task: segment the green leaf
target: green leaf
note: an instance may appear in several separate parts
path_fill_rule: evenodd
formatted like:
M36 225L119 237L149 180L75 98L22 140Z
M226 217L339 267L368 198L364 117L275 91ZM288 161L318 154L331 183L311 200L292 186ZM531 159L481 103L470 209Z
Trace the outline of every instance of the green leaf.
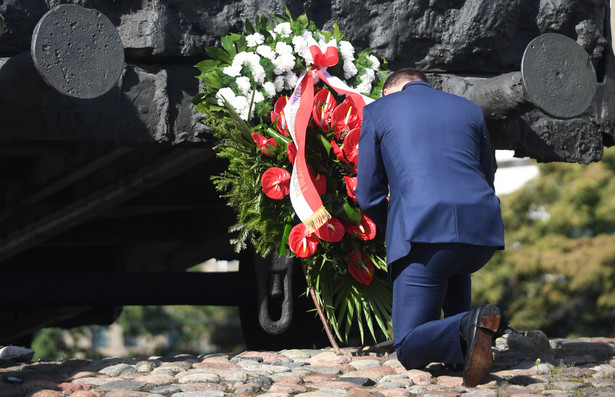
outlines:
M210 59L206 59L196 64L195 67L202 72L205 73L209 72L220 64L220 60Z
M361 214L359 210L355 208L346 201L334 212L335 216L340 219L351 223L355 225L359 223L361 218Z
M240 52L245 52L247 49L247 42L246 37L242 35L237 41L237 51Z
M195 110L200 113L206 113L206 114L210 112L210 108L208 104L204 102L201 102L196 105Z
M255 32L254 26L252 24L249 19L246 18L244 22L244 30L248 36L249 35L254 34Z
M339 27L337 23L335 23L333 27L333 38L337 41L339 42L342 38L342 36Z
M285 11L288 18L288 21L293 21L293 19L289 9L287 5L285 3L284 5Z
M237 53L233 39L229 36L223 36L221 39L221 43L223 47L230 56L231 58L235 56Z
M260 32L269 30L267 28L267 17L266 19L265 15L261 15L259 20L258 15L257 18L257 22L258 28Z
M210 58L229 64L233 63L232 62L232 58L229 54L229 53L218 47L209 47L207 48L206 49L206 53Z
M303 29L307 28L309 24L309 20L306 14L304 13L298 17L296 21L298 21Z
M202 92L200 93L195 94L191 100L192 103L196 105L203 101L206 95L206 94Z
M280 244L279 254L281 255L285 255L287 254L287 250L286 248L288 244L288 240L289 234L293 226L289 223L287 223L284 228L284 230Z
M218 72L213 71L212 72L206 73L199 76L198 75L199 80L200 78L206 86L213 88L217 90L221 88L222 88L222 83L217 73Z
M319 133L318 135L325 149L328 156L330 155L331 151L331 144L329 140L322 134Z
M239 115L235 110L231 104L223 96L223 100L225 104L226 109L231 115L234 123L240 131L242 139L244 140L246 145L249 145L252 140L251 135L251 129L247 124Z
M276 139L276 140L284 142L286 144L292 142L292 138L283 135L278 132L278 131L271 128L266 128L265 131L268 135Z

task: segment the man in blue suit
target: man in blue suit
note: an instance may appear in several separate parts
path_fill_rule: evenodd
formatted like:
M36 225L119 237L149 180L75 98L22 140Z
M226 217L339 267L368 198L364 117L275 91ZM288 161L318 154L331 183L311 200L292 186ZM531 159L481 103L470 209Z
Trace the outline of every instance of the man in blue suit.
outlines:
M434 89L420 70L403 69L393 73L384 84L383 97L364 107L359 150L356 194L362 210L386 232L387 263L393 284L393 331L397 357L406 368L420 368L431 362L464 365L464 384L471 387L481 382L490 372L492 363L491 340L500 323L500 311L496 305L484 305L471 309L471 274L485 265L497 249L504 249L503 226L499 201L494 191L494 173L493 156L482 110L469 100Z

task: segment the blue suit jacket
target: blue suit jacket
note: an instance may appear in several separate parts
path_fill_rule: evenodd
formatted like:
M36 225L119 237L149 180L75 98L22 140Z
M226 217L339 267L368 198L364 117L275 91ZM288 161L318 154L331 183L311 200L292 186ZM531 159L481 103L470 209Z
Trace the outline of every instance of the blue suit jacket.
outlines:
M448 243L455 242L504 248L504 235L499 200L495 194L493 185L494 177L493 154L491 150L482 110L469 100L434 89L428 82L413 81L405 85L401 91L383 97L364 107L359 150L356 194L360 208L382 228L386 229L387 259L388 264L407 255L413 243ZM390 201L385 197L390 194Z

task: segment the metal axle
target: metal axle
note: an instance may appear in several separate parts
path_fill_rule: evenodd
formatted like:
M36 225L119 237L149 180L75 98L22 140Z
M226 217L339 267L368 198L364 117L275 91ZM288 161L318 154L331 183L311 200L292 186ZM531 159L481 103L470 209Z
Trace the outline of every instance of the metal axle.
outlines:
M9 59L0 69L0 111L9 115L12 109L22 109L38 102L53 90L67 96L84 99L96 98L104 94L117 84L124 67L124 50L119 34L109 19L97 10L87 9L77 5L62 5L47 12L39 21L33 31L30 51L19 54ZM0 28L5 22L0 18Z

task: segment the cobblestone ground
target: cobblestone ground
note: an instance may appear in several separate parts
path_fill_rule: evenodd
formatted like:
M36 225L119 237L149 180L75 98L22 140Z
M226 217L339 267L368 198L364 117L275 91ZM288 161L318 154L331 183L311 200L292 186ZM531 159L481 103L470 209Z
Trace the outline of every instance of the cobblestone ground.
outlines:
M130 397L151 396L194 397L219 397L233 395L279 397L293 396L312 397L332 397L344 395L363 396L481 397L578 396L615 396L615 338L548 339L539 331L510 334L498 339L493 349L495 357L493 371L481 385L471 388L463 387L461 372L449 370L435 363L422 370L405 370L387 345L358 348L343 348L340 355L329 348L315 350L296 349L273 352L247 351L237 354L217 354L198 356L181 355L170 357L158 357L145 360L112 358L101 360L70 360L59 362L0 362L0 396L63 397Z

